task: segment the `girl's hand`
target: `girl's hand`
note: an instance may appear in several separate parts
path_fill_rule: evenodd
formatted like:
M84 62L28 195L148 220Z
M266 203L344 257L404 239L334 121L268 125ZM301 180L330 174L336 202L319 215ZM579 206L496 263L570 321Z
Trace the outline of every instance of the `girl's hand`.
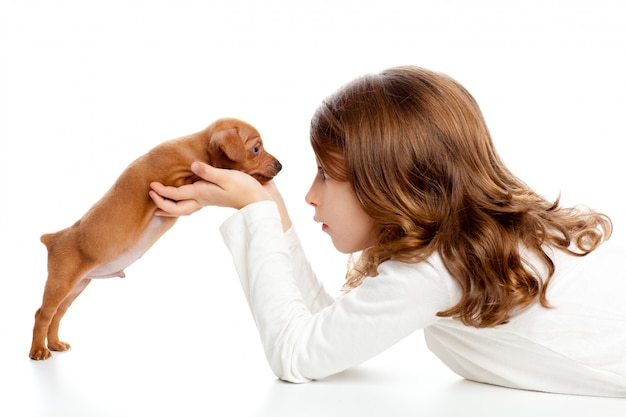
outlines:
M211 205L239 209L254 202L265 200L272 200L270 193L254 178L240 171L216 168L202 162L194 162L191 168L194 173L203 179L194 183L177 187L166 186L157 182L151 183L150 196L158 208L156 215L174 217L192 214L205 206Z

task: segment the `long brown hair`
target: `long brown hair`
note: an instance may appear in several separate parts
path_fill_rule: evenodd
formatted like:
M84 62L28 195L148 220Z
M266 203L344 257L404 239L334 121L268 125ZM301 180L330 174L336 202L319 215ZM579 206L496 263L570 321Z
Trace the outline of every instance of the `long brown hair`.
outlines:
M377 74L360 77L340 89L321 104L311 122L311 142L319 164L332 179L350 182L363 209L377 224L377 238L374 245L365 249L348 272L344 289L349 290L359 285L366 276L376 276L378 264L390 259L413 263L423 261L437 251L452 276L462 288L464 294L458 304L437 315L457 318L467 325L487 327L505 323L513 309L526 307L537 299L547 308L546 289L556 267L544 249L549 246L582 256L592 251L611 234L612 226L609 217L584 208L563 208L537 194L507 168L496 152L478 104L465 88L448 76L416 67L395 67ZM521 246L535 255L546 265L548 273L545 277L526 263L520 253Z

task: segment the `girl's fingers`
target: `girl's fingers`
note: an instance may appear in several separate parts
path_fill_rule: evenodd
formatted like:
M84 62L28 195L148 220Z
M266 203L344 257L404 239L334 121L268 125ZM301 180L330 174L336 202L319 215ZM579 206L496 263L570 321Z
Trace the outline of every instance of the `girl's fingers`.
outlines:
M166 186L158 182L154 182L149 185L156 193L163 197L167 199L174 200L184 200L189 199L194 197L194 191L191 185L193 184L185 185L180 187Z
M174 201L163 197L153 190L150 190L149 194L158 209L155 215L169 217L177 217L191 214L200 209L199 204L194 200L190 200Z

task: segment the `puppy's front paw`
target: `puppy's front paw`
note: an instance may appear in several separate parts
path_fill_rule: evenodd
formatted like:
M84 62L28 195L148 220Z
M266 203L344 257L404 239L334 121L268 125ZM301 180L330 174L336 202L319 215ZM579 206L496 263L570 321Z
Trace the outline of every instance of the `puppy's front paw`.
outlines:
M69 350L72 346L68 343L60 341L55 341L57 342L49 342L48 344L48 348L53 351L58 351L60 352Z
M32 348L29 354L29 357L34 360L45 360L51 357L52 356L50 351L46 348Z

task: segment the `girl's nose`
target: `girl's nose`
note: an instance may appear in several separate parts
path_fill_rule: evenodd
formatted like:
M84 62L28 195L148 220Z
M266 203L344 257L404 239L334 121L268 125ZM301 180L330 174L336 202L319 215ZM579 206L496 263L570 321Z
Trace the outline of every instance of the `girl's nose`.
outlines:
M315 207L317 204L314 198L314 192L313 187L314 189L314 183L310 188L308 192L306 193L305 198L306 203L310 205Z
M305 199L306 203L312 206L315 206L315 204L311 198L310 195L310 191L305 195Z

